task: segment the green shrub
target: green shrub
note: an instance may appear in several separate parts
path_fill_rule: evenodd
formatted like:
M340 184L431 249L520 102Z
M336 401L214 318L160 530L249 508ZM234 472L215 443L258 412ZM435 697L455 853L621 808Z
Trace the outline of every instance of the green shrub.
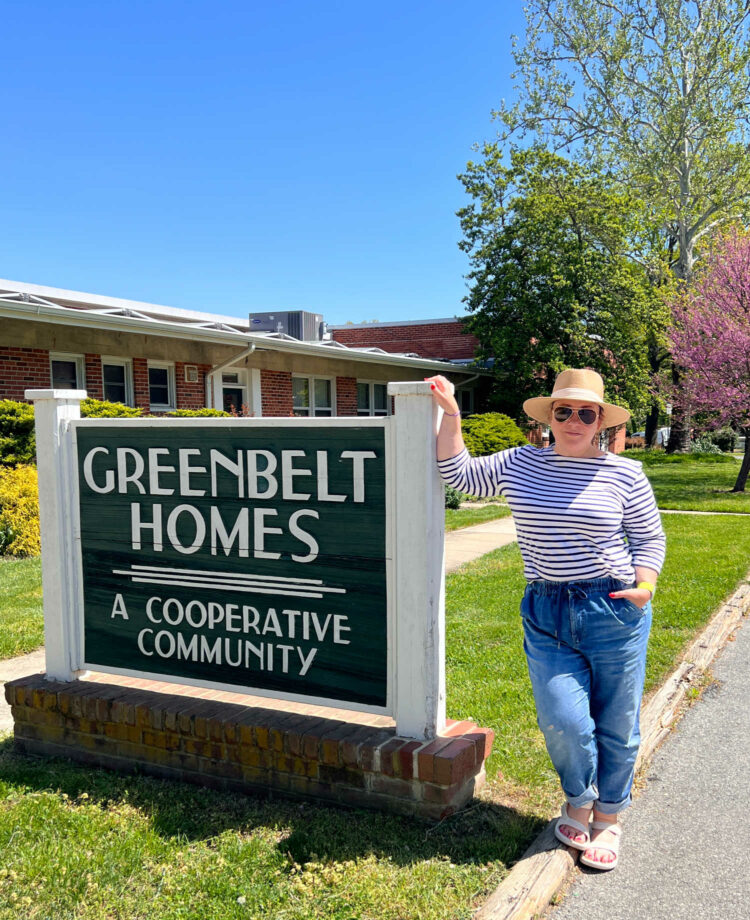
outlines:
M0 468L0 555L21 556L31 556L41 553L37 481L37 472L34 466L20 465L14 468Z
M166 417L231 417L230 413L223 410L212 408L200 408L196 409L180 409L166 413Z
M34 409L32 404L10 400L0 400L0 465L11 466L27 463L33 463L35 459Z
M736 449L738 438L737 432L728 427L727 427L710 432L708 435L713 443L724 453L731 453Z
M107 418L126 417L130 418L141 417L143 411L139 408L131 407L121 403L97 400L92 398L87 398L80 403L81 417L100 418Z
M707 434L702 434L690 442L690 452L696 454L722 454L721 448L712 440L711 436Z
M462 420L462 433L467 449L472 456L485 456L511 447L524 445L529 442L521 430L511 418L501 413L485 413L469 416Z
M464 499L463 493L450 486L446 485L445 490L445 508L458 509L461 503Z

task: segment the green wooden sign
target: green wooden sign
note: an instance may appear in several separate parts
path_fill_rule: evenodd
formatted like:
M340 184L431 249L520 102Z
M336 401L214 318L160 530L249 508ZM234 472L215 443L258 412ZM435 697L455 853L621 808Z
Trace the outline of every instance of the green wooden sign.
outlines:
M84 661L87 668L159 675L287 696L303 696L373 707L387 706L387 635L385 433L382 423L353 425L245 422L160 422L77 424L76 429L82 572Z

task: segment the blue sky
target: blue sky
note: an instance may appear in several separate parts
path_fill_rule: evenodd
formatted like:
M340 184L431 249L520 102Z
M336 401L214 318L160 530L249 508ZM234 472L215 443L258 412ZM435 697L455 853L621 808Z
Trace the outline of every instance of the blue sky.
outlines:
M467 201L456 176L473 155L472 144L496 136L489 112L511 94L510 33L524 34L522 3L480 0L464 8L455 2L238 2L191 0L33 2L3 4L3 65L0 82L4 128L0 145L0 277L237 316L253 311L302 308L322 312L329 323L445 317L461 313L468 262L457 246L461 231L454 211Z

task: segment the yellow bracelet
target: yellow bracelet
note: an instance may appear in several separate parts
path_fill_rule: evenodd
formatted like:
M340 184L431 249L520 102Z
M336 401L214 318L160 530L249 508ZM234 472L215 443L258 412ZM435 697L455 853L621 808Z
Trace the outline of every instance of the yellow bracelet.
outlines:
M637 589L644 589L650 591L652 598L655 593L655 588L656 586L652 583L646 581L642 581L637 583Z

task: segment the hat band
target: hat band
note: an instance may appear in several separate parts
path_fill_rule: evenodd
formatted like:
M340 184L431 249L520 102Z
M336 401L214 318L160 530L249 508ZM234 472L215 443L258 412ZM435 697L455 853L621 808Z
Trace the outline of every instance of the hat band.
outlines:
M561 399L570 399L590 401L600 405L604 405L603 398L593 391L580 388L565 388L561 390L554 391L551 395L550 399L554 400Z

